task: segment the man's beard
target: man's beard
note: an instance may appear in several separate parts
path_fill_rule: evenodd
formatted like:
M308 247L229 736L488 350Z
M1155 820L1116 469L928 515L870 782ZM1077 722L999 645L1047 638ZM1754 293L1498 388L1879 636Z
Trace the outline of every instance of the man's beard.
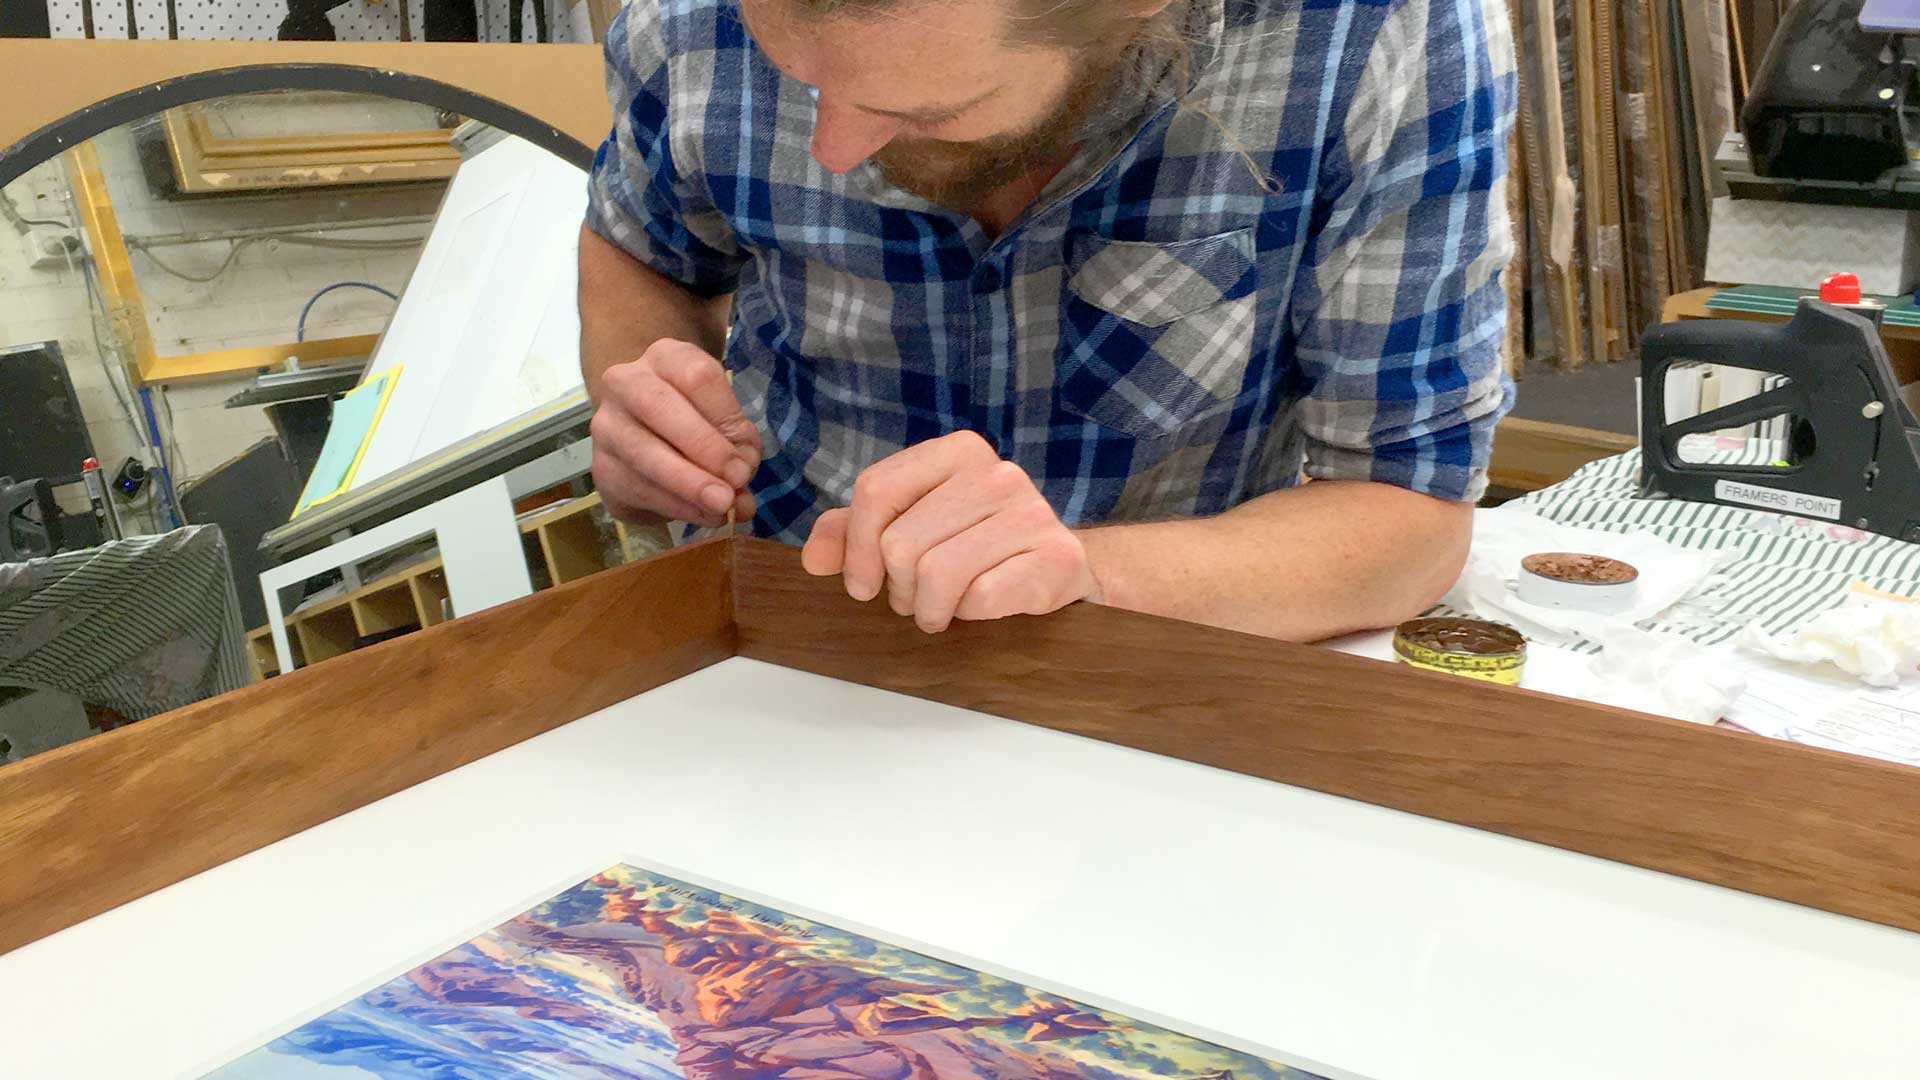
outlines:
M1128 70L1129 65L1115 62L1093 63L1081 61L1073 83L1050 115L1025 131L989 140L961 143L924 139L895 139L871 158L890 184L941 206L961 212L971 211L992 194L1047 164L1060 161L1101 124L1119 124L1132 117L1107 116L1102 110L1114 110L1116 98L1109 92L1117 70Z
M896 139L874 155L873 161L892 185L938 205L957 211L971 210L995 192L1033 172L1043 164L1063 157L1077 141L1085 108L1073 109L1065 106L1027 131L980 142L956 143L933 140Z

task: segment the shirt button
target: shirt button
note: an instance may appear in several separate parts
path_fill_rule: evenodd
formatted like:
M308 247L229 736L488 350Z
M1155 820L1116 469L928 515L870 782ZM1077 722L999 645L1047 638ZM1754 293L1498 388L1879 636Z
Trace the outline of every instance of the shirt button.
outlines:
M976 270L974 277L974 287L976 292L985 293L999 290L1003 284L1002 274L997 267L991 264L984 264Z

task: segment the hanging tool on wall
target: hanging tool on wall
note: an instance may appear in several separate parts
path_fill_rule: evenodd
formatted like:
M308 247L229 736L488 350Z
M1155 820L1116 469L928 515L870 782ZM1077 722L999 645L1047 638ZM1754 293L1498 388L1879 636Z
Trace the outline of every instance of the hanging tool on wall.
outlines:
M103 538L107 540L117 540L124 537L124 529L114 502L112 489L96 458L87 457L82 465L82 479Z
M44 478L16 482L13 478L0 476L0 562L12 562L49 556L59 549L64 539L61 524L61 516L49 482Z

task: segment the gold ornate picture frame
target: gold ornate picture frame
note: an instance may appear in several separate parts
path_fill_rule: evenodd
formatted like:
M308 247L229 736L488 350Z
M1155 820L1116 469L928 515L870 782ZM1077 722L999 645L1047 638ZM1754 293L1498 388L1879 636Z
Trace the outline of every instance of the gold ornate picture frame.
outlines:
M261 137L239 137L215 133L209 119L210 104L201 102L166 110L161 117L174 174L183 193L200 194L246 190L399 183L451 178L461 158L452 144L453 127L415 130L323 133Z

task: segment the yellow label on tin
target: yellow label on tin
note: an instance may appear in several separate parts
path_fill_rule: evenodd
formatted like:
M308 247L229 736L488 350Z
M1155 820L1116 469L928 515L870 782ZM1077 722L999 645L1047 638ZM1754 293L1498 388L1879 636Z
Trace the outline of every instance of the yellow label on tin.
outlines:
M1396 660L1417 668L1472 678L1503 685L1516 686L1520 683L1524 667L1524 656L1519 654L1504 654L1488 655L1441 652L1402 640L1396 640L1394 644Z

